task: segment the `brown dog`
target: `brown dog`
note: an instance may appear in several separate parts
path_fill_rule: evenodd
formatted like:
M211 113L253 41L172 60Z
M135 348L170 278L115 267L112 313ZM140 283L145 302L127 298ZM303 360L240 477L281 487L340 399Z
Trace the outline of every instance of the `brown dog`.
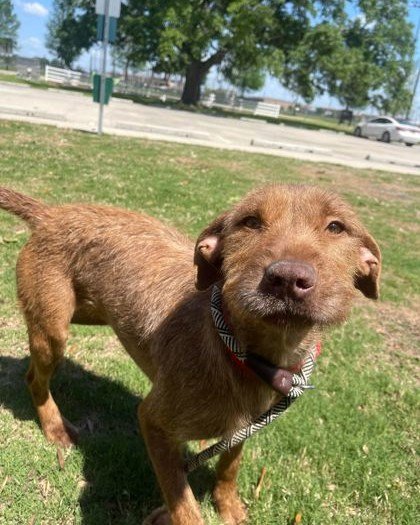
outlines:
M47 440L63 445L74 443L77 431L61 414L50 393L49 384L52 373L63 355L70 323L110 325L130 355L153 382L153 388L139 408L140 426L167 505L150 515L149 522L154 524L195 525L203 523L198 505L188 484L180 448L185 441L229 435L266 411L280 395L252 373L245 373L233 363L213 324L210 309L210 286L217 281L221 281L224 313L240 346L285 369L296 368L319 337L321 328L342 322L347 316L357 288L370 298L377 298L380 269L380 252L376 243L362 226L351 209L338 197L315 187L273 185L253 192L207 227L194 245L178 232L146 215L107 207L84 205L49 206L10 190L0 188L0 206L26 220L32 230L32 236L20 254L17 266L18 294L28 327L31 359L27 380ZM237 494L236 480L241 454L240 445L220 457L214 496L216 505L225 523L236 524L245 520L246 512Z

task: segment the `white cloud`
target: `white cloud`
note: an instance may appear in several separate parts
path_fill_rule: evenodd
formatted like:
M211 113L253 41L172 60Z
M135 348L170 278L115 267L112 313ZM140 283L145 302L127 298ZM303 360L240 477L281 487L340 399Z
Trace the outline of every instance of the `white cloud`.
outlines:
M48 57L51 55L45 47L43 39L35 36L31 36L21 40L19 47L19 55L26 57Z
M22 42L22 45L26 48L32 49L33 51L37 51L41 49L43 49L43 43L40 38L34 37L29 37Z
M48 9L41 4L37 2L27 2L23 3L23 8L24 12L40 17L44 17L48 15Z
M45 47L43 39L35 36L33 36L22 39L19 44L19 55L25 57L45 57L52 58L49 52Z

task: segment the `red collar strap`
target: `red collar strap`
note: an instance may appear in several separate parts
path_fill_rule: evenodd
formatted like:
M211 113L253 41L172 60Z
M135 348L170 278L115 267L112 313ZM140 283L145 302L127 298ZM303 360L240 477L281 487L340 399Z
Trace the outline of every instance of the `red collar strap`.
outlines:
M290 369L284 369L277 367L267 360L257 354L249 353L245 362L245 365L272 388L283 395L288 395L293 385L293 376L301 371L304 364L304 360ZM318 357L321 351L321 344L317 343L313 352L314 360Z

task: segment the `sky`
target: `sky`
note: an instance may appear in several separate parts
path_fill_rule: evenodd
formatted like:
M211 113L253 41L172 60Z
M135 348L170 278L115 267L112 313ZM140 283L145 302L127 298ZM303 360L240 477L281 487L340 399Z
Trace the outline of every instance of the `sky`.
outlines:
M32 57L42 57L53 58L45 46L45 42L47 30L47 23L52 11L53 0L28 1L24 0L13 0L15 12L20 22L19 38L18 43L18 52L21 56ZM284 88L274 78L268 78L263 89L256 93L263 96L276 98L293 101L296 97ZM415 8L411 7L409 10L409 18L415 27L420 20L420 8ZM336 101L327 96L316 98L316 105L335 107ZM81 66L87 69L89 66L89 55L85 53L78 62ZM213 87L217 86L217 75L213 72L209 77L208 83ZM418 63L420 60L420 44L418 41L416 58ZM420 94L415 98L419 103L415 105L420 107ZM99 56L97 52L93 59L99 61Z

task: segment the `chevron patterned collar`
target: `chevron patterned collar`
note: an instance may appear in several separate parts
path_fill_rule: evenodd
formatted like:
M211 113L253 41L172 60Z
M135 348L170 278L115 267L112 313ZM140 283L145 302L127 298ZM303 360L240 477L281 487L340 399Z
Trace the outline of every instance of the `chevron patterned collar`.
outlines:
M261 363L261 358L256 366L252 359L252 355L248 355L241 350L239 344L231 333L223 317L221 292L220 287L214 284L211 301L211 309L215 325L223 341L238 361L250 368L273 388L284 394L272 407L253 421L246 427L238 430L229 437L223 439L197 454L185 459L185 469L187 473L191 472L214 456L230 450L243 442L256 432L264 428L285 413L290 406L306 389L311 388L308 382L315 365L315 361L320 351L319 344L313 347L303 363L299 372L293 373L286 370L278 369L271 364ZM273 384L273 380L265 373L261 371L261 366L265 364L271 370L279 371L277 389Z
M289 395L294 387L293 383L298 375L288 370L277 367L257 354L251 353L244 351L232 333L226 321L223 313L222 298L221 290L218 284L213 286L211 301L211 311L214 324L222 340L227 348L230 352L233 361L251 370L261 379L272 388L285 396ZM314 352L315 358L320 353L320 345L317 345ZM308 385L301 385L301 388L312 388ZM297 371L298 373L304 365L302 362Z

